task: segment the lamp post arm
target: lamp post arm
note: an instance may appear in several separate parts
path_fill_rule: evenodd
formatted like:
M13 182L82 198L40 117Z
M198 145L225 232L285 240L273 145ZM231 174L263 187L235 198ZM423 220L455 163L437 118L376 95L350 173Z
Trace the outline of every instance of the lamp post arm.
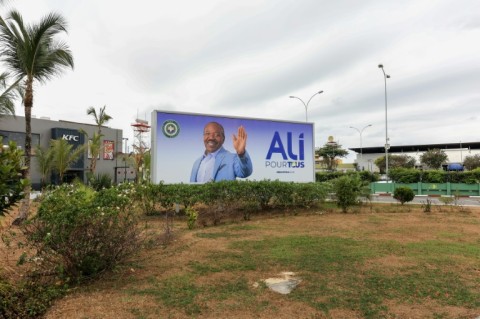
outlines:
M290 96L290 98L295 98L301 101L305 108L306 123L308 120L307 110L308 102L306 105L305 103L301 98L294 96Z
M320 94L320 92L316 92L316 93L312 95L310 99L308 101L306 105L308 106L310 102L313 98L315 96L319 94Z

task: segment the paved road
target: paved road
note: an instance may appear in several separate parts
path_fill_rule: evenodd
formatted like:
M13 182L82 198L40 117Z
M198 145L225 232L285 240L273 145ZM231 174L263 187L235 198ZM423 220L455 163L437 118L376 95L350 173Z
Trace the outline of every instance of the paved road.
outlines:
M431 201L432 205L444 205L443 201L440 201L439 197L425 196L415 196L414 200L408 203L419 204L423 204L427 202L427 198ZM466 206L480 206L480 197L459 197L457 201L457 205ZM380 195L374 194L376 195L372 195L372 202L395 203L399 203L392 196L384 195ZM454 205L453 201L451 205Z

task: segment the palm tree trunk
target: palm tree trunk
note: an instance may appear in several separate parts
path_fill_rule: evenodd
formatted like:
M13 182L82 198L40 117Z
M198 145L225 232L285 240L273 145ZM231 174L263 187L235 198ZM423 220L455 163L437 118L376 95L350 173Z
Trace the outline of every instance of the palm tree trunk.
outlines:
M31 183L30 178L31 154L31 142L32 138L31 125L31 118L33 103L33 79L27 79L26 85L24 105L25 111L25 160L24 164L25 168L22 174L23 179L27 180L26 186L24 188L24 197L21 202L19 212L19 214L13 222L13 224L18 225L27 219L29 214L30 206Z

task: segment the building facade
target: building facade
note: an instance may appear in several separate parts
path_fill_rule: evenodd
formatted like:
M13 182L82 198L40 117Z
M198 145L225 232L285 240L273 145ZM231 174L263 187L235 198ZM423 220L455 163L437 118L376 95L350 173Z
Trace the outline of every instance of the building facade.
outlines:
M416 160L416 164L420 166L420 156L426 151L434 149L440 149L444 151L448 157L448 163L443 164L458 163L463 163L465 157L480 154L480 142L466 142L464 143L425 144L398 146L391 146L388 151L388 155L407 155L412 157ZM385 147L380 147L352 148L348 149L355 152L357 152L355 161L359 170L365 170L373 172L379 172L378 168L375 164L375 160L385 155Z
M38 162L35 154L35 150L38 146L44 149L48 149L51 140L60 139L64 139L75 148L89 143L88 136L92 137L97 130L96 125L66 121L54 121L47 118L31 118L32 138L31 184L34 189L40 188L42 177L38 167ZM123 134L122 130L102 126L101 149L100 154L97 161L95 174L100 175L108 175L115 182L120 182L126 179L132 179L132 170L127 166L122 152ZM5 146L10 141L15 141L18 147L24 149L25 145L25 118L20 116L5 116L0 119L0 135L2 138L2 142ZM85 151L76 162L71 165L65 175L67 181L77 178L85 182L90 165L92 159L87 146ZM57 177L54 173L46 177L46 182L49 183L55 182ZM81 134L82 129L87 135Z

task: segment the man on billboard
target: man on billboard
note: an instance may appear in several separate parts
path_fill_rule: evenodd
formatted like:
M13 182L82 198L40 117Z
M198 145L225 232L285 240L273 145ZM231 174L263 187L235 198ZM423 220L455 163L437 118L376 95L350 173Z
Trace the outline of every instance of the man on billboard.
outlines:
M191 173L190 182L195 182L202 183L214 181L229 180L234 180L238 177L245 178L251 175L253 170L252 162L246 148L247 133L242 125L238 129L237 136L233 135L233 146L237 153L230 152L223 148L223 144L225 140L224 129L222 125L216 122L209 122L204 128L203 137L205 148L204 154L194 162Z

